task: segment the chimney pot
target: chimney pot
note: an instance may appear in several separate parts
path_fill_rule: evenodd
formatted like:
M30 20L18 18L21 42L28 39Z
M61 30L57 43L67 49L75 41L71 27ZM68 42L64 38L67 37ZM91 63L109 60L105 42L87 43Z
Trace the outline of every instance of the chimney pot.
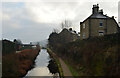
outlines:
M99 10L99 13L102 14L103 14L103 9Z
M93 14L100 13L98 12L99 10L99 5L97 4L98 5L93 5L93 9L92 7L93 11L92 9L93 13Z

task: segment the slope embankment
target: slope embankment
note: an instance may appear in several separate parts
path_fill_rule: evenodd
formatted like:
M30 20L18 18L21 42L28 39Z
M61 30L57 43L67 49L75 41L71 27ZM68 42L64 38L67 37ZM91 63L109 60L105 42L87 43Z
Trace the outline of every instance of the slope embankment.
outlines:
M34 66L34 62L36 58L40 51L40 47L36 46L38 47L35 49L25 49L18 53L12 53L5 55L3 55L2 60L2 67L3 65L2 70L2 76L3 78L6 77L12 77L10 78L15 77L19 77L17 78L22 77L26 75L28 70L29 70Z
M68 64L71 71L74 76L118 76L120 71L120 53L120 33L116 33L118 34L104 35L106 36L96 37L84 40L76 40L76 41L63 44L59 43L59 41L55 43L54 42L54 46L49 45L52 50L59 56Z

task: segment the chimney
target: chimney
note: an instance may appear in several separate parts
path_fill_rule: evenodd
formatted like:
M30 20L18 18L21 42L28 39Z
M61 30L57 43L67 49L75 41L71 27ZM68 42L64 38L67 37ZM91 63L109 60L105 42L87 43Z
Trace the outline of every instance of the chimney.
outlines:
M93 5L92 12L93 14L100 13L98 12L99 10L99 4L95 5Z
M103 9L102 9L98 11L100 12L99 13L103 15Z
M114 16L111 17L114 19Z

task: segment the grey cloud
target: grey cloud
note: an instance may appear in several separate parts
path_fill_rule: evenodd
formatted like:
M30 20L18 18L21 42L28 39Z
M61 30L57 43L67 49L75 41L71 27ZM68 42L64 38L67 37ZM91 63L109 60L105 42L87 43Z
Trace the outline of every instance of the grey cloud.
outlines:
M7 7L7 5L3 7L3 12L4 12L11 16L9 17L12 19L5 21L7 20L3 20L3 27L2 31L3 29L2 35L3 33L3 38L7 38L13 40L14 38L18 38L22 40L23 42L38 41L42 40L47 39L47 38L51 32L52 32L53 28L58 28L59 26L59 24L55 24L54 22L52 23L38 23L32 20L34 16L32 16L30 15L30 11L27 10L23 4L22 6L24 7L19 7L16 9L17 8ZM53 11L59 9L61 9L61 11L65 11L67 13L66 11L73 12L75 13L75 17L76 18L72 19L73 25L77 31L81 31L78 29L80 29L79 22L80 22L87 18L92 12L92 8L93 4L96 4L97 2L89 2L75 3L77 2L70 3L60 2L60 3L58 2L54 3L56 2L53 2L49 3L45 4L47 3L42 4L44 5L53 7L49 10ZM117 14L117 5L115 5L117 3L107 2L98 2L100 4L100 8L102 8L103 9L105 14L108 14L116 16ZM13 26L12 26L13 24L17 26L19 27L17 28L16 28ZM119 15L119 19L120 21L120 17ZM120 9L119 12L120 14ZM60 22L63 20L59 21ZM48 6L47 8L49 8ZM38 20L37 18L36 20ZM10 3L9 4L10 6ZM120 3L119 4L120 6ZM114 8L113 6L114 5Z

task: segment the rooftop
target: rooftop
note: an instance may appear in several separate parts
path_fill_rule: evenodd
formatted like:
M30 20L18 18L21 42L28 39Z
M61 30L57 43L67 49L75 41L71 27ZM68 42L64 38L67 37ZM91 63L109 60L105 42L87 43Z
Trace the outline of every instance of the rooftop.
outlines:
M96 18L105 19L112 18L108 16L103 14L103 9L100 9L99 11L99 4L95 5L93 5L92 12L92 14L86 19L82 22L79 23L81 24L85 21L90 18Z
M97 14L93 14L88 17L90 18L111 18L109 16L98 13Z

